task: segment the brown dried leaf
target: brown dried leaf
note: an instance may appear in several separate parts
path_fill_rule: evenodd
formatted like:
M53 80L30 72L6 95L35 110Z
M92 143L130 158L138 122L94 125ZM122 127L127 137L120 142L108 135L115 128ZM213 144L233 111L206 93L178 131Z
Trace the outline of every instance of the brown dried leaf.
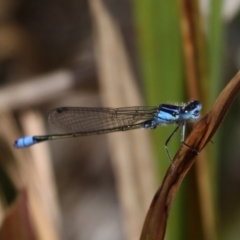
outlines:
M21 190L15 204L12 207L9 212L6 216L1 227L0 232L0 239L22 240L34 240L38 239L36 233L31 217L28 204L28 196L26 190Z
M174 158L174 168L171 164L166 174L160 188L155 195L153 199L145 220L140 239L143 240L159 240L164 239L168 215L170 210L170 207L175 196L183 179L193 164L196 159L197 154L189 148L182 146ZM219 127L228 111L233 101L240 90L240 72L238 72L221 93L219 96L210 112L198 122L186 141L187 144L200 153L201 151L211 139Z

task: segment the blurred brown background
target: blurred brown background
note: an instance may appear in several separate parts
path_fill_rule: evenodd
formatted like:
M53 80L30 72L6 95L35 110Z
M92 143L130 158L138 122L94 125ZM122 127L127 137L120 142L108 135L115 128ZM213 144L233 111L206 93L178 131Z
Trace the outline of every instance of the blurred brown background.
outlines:
M0 175L1 194L0 221L0 239L34 239L103 240L138 239L144 219L151 201L169 164L163 145L172 129L157 130L153 137L150 132L141 130L129 132L56 141L40 144L27 149L13 149L13 143L18 137L28 135L40 135L57 132L47 126L47 115L51 109L62 106L95 106L118 107L144 105L157 105L163 102L183 102L195 96L185 79L189 77L185 51L186 45L183 28L184 14L181 8L190 1L170 1L164 4L159 1L79 0L50 0L46 1L34 0L0 0L0 160L1 164ZM239 173L239 100L237 100L225 122L221 132L208 147L202 167L197 166L189 175L173 208L173 214L170 218L166 239L238 239L239 235L240 208ZM239 3L227 0L224 4L219 1L196 1L195 8L187 9L196 19L191 22L196 39L194 62L199 66L197 80L199 88L198 96L205 105L203 112L207 112L221 89L239 69L240 26ZM170 148L173 155L180 144L177 136Z

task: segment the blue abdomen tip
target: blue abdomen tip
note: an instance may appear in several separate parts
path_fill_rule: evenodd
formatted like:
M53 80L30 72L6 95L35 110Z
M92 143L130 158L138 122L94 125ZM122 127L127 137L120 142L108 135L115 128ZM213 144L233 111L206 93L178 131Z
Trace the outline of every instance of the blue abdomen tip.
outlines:
M19 138L19 139L15 141L14 146L16 148L21 148L28 147L36 143L36 142L33 136L27 136L25 137Z

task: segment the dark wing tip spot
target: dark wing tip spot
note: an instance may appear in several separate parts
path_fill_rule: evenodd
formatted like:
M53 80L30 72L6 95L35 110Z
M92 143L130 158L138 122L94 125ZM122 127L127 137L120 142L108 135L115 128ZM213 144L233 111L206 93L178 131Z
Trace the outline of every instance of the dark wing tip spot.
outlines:
M59 115L60 114L63 112L63 108L57 108L56 111Z

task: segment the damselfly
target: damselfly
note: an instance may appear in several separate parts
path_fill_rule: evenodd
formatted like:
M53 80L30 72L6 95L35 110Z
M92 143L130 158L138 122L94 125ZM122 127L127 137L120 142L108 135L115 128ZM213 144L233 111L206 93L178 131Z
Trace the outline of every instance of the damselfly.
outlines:
M184 143L186 126L187 122L194 120L198 120L200 116L200 111L203 105L198 101L194 100L182 105L162 104L156 107L147 107L141 106L137 107L115 108L98 108L76 107L61 107L53 110L49 115L48 119L50 124L62 132L62 134L58 134L39 136L28 136L20 138L14 142L14 146L17 148L23 148L45 141L67 138L71 138L96 134L101 134L120 131L124 131L141 128L148 129L153 129L161 125L177 124L178 125L165 142L165 149L170 160L172 160L168 149L168 144L175 133L181 128L181 142L187 146L190 147Z

